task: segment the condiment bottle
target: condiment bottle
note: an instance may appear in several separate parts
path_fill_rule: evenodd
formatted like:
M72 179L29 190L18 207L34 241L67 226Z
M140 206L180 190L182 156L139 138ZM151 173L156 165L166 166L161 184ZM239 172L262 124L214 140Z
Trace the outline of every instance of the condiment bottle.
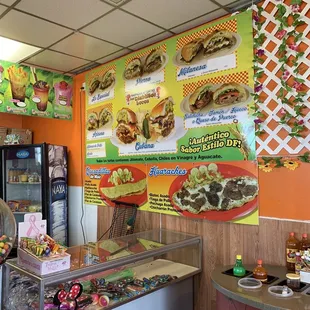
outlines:
M295 236L294 232L291 232L289 236L289 238L286 242L286 262L287 270L291 271L295 271L296 253L299 249L299 243L298 239L295 238Z
M302 233L302 238L300 246L300 252L301 256L303 255L304 251L308 251L306 250L310 249L310 240L308 240L307 235L305 232L303 235Z
M253 277L256 279L261 281L262 282L266 282L267 280L267 273L266 269L262 266L262 260L258 260L257 262L257 266L253 271Z
M236 258L236 262L233 268L233 272L234 276L241 277L245 275L245 271L246 272L244 267L242 263L242 257L241 255L237 255Z
M296 252L296 256L295 269L295 273L299 275L300 273L301 268L302 270L303 265L300 252Z

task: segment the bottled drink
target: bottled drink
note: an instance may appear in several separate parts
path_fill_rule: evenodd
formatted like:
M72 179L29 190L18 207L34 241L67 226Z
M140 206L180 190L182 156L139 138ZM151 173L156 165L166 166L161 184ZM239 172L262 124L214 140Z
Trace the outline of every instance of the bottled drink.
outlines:
M241 277L245 275L245 269L242 263L242 257L241 255L237 255L236 258L236 262L234 266L233 271L234 276L236 276Z
M296 252L296 256L295 269L295 273L299 275L300 273L300 271L302 268L303 263L302 265L301 255L300 252Z
M307 235L305 232L303 235L302 233L302 238L300 246L300 255L302 256L304 252L305 251L309 249L310 249L310 240L308 240Z
M253 273L253 277L256 279L261 281L262 282L266 282L267 280L267 273L266 269L262 266L262 260L258 260L257 262L257 266L254 270Z
M286 242L286 262L287 270L291 271L295 271L296 253L297 252L299 251L299 243L298 239L296 239L294 232L291 232L289 236L289 238Z

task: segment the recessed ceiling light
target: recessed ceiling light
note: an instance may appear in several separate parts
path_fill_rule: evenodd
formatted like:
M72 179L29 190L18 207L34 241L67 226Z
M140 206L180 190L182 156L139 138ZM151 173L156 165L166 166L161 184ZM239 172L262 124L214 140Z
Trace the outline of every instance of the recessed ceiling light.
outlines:
M0 59L5 61L18 62L35 53L41 49L33 46L32 46L13 40L2 37L0 37Z

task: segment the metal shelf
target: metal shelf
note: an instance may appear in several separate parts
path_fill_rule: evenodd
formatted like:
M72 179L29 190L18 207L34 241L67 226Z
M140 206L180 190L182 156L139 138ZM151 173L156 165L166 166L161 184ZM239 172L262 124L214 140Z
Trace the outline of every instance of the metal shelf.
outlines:
M27 211L28 212L11 212L14 214L19 215L23 215L33 213L35 212L31 212ZM42 211L37 211L34 213L42 213Z
M8 185L40 185L43 183L39 182L7 182Z

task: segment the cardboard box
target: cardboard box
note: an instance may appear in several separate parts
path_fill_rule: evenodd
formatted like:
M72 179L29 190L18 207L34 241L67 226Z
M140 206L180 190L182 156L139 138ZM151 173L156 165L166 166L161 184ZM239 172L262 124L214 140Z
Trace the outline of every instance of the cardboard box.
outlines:
M19 135L21 139L20 144L24 145L27 144L32 144L32 131L28 129L23 129L11 128L9 129L8 130L8 134L14 134Z
M301 270L300 273L300 281L306 283L310 283L310 271Z
M70 269L70 263L71 255L67 253L64 255L56 258L46 257L38 257L27 251L20 248L18 248L17 253L17 260L19 265L32 272L38 275L45 275ZM35 238L39 233L46 234L46 220L42 220L42 213L29 213L24 216L24 222L20 222L18 225L18 243L21 237Z
M71 269L70 268L70 255L66 253L65 255L60 257L56 258L41 259L32 255L20 248L18 248L17 257L18 255L18 264L28 270L40 276Z
M0 127L0 146L4 145L4 141L6 137L8 129L9 128L4 127Z

